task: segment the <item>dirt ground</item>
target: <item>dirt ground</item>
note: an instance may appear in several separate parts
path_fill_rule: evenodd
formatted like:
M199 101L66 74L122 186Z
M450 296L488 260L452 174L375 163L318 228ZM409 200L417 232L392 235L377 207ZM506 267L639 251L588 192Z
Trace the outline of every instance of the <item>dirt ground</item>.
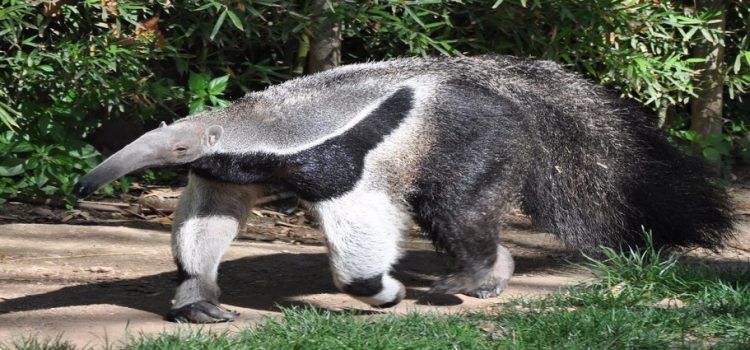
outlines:
M21 223L11 221L34 221L8 216L0 224L0 343L7 344L18 338L35 335L45 338L60 336L76 345L87 346L118 345L127 339L128 335L151 334L199 325L179 325L163 321L162 317L169 308L175 285L176 271L169 251L169 226L160 224L118 226ZM427 240L417 234L409 234L404 243L405 255L397 267L396 277L405 283L408 289L407 299L392 310L375 310L336 291L331 281L324 248L320 243L319 233L307 229L301 240L277 239L263 235L264 224L250 224L249 231L233 243L223 260L219 282L223 290L222 301L226 307L239 311L242 315L233 323L207 326L217 330L234 329L251 324L264 317L279 315L278 306L306 305L334 311L355 309L365 314L419 312L446 313L490 308L511 298L537 296L591 277L570 263L582 260L577 254L563 248L553 236L533 230L523 219L511 223L503 233L503 241L513 253L517 266L509 288L498 298L482 300L464 296L437 296L426 294L429 285L444 271L443 261ZM701 251L690 254L707 262L746 267L750 262L750 224L745 220L750 203L749 191L742 187L736 194L741 222L737 240L719 254ZM285 227L299 228L295 224L281 223Z

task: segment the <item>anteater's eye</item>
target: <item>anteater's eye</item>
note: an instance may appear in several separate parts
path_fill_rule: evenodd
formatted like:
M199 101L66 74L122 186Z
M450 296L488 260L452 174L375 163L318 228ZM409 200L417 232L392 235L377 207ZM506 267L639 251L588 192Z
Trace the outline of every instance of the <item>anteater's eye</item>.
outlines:
M188 147L184 145L178 145L174 147L174 151L181 153L183 153L187 151L188 149Z

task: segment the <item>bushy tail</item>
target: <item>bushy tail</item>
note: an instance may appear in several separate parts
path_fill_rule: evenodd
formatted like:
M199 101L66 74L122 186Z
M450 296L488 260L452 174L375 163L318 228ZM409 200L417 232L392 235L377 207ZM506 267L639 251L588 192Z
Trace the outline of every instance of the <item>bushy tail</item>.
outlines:
M686 155L668 142L659 129L639 120L627 121L608 129L555 124L555 120L549 120L536 137L538 141L532 153L537 162L529 168L522 194L522 206L537 225L557 235L570 247L594 253L601 247L643 246L644 242L643 230L652 231L654 244L658 247L667 246L683 247L687 246L718 247L733 233L733 214L727 194L712 182L712 171L703 161ZM545 131L564 130L553 135L544 135Z
M627 200L631 207L630 214L627 219L630 227L641 225L653 232L653 239L656 246L699 246L711 248L720 247L732 234L734 226L734 215L730 201L726 191L718 186L713 179L714 171L702 160L685 154L672 145L661 135L643 135L649 146L646 152L646 156L640 164L639 179L633 179L626 190ZM642 244L643 234L639 234L628 243Z

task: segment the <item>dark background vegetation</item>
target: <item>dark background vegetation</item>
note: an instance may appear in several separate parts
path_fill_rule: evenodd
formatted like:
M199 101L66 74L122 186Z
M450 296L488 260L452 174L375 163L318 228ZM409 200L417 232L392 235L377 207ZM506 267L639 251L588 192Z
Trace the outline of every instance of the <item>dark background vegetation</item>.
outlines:
M750 84L750 4L742 0L651 1L645 0L465 0L461 1L245 0L222 1L122 0L70 0L42 1L0 0L0 203L12 198L68 197L74 180L101 160L101 154L109 154L163 120L170 121L200 110L224 106L247 92L304 74L341 64L403 56L501 54L529 56L557 61L593 80L612 87L654 110L660 123L675 142L715 163L725 176L731 176L732 168L750 158L748 88ZM159 175L146 173L146 181L156 181Z

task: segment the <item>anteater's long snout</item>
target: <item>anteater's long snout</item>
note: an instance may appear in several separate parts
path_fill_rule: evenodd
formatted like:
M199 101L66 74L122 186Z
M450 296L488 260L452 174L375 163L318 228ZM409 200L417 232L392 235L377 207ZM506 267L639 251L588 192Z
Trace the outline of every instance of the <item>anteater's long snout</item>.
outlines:
M153 145L149 145L148 138L142 137L122 149L111 156L87 174L78 180L73 189L73 194L79 197L86 197L107 184L131 172L148 167L158 165L158 159L153 149L158 149Z

